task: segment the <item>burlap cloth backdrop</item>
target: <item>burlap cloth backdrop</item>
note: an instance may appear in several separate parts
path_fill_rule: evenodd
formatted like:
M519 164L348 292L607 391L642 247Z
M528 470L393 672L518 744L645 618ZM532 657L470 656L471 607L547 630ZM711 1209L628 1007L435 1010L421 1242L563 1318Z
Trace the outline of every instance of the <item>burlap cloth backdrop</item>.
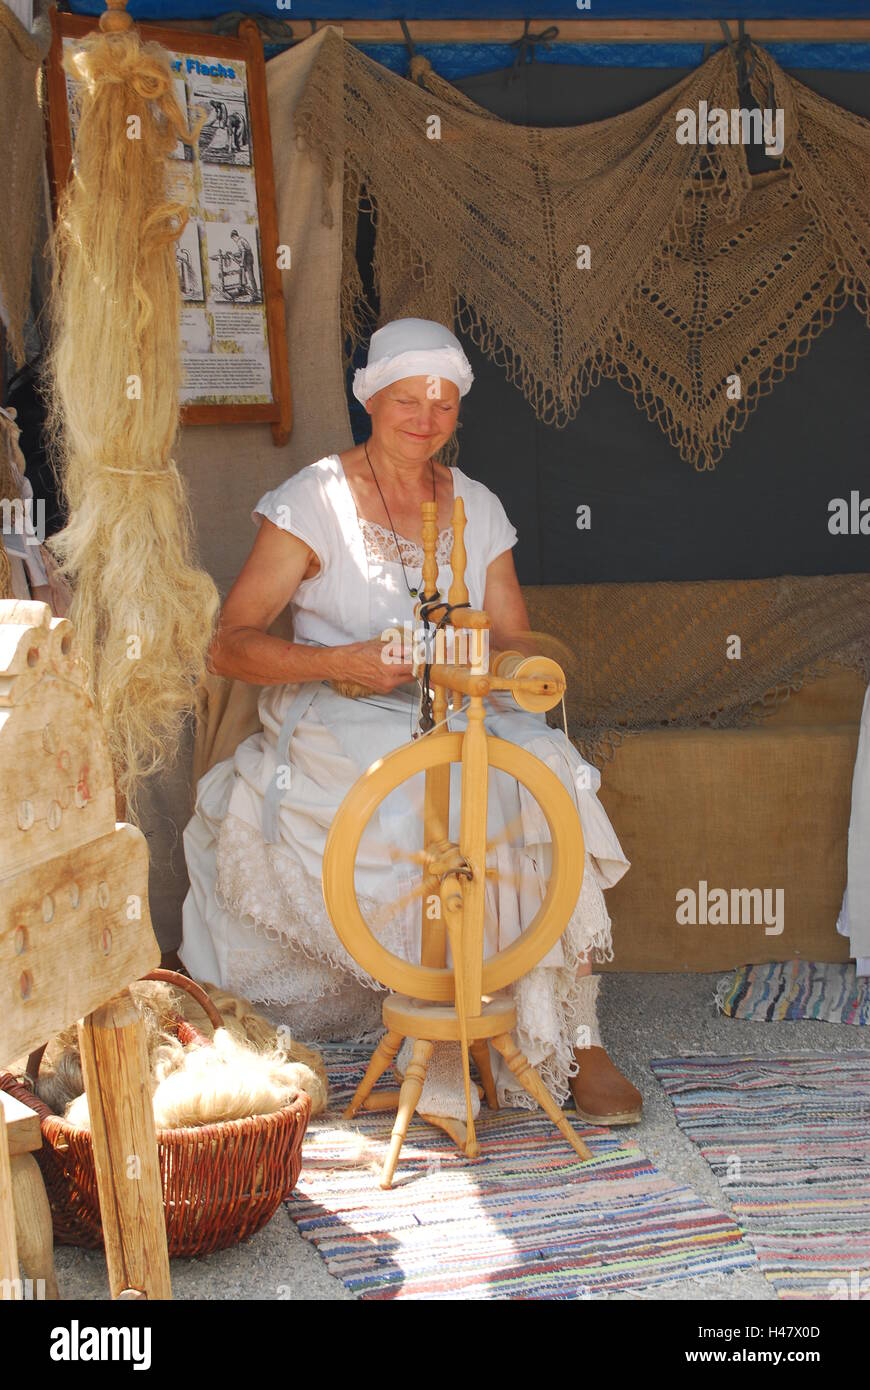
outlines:
M299 137L323 162L327 187L344 157L342 324L355 345L365 332L364 295L354 255L358 207L364 191L378 228L373 268L382 322L403 312L456 321L526 395L540 420L559 426L571 419L601 374L614 375L695 466L712 467L759 397L783 376L848 296L870 321L870 122L850 114L788 77L764 50L755 48L751 87L760 105L783 109L786 162L771 159L771 173L751 178L741 144L678 144L676 115L682 108L740 109L735 59L725 48L675 86L636 109L609 120L568 128L518 127L478 107L417 57L411 65L422 86L385 69L329 30L295 115ZM740 374L741 399L728 399L727 377ZM590 269L577 265L581 246L590 248Z
M294 428L286 450L273 449L266 432L258 427L265 445L254 459L233 447L242 430L222 430L218 447L210 430L186 430L183 441L185 471L190 482L204 556L224 589L228 588L253 543L255 530L248 513L261 494L326 453L346 449L353 443L344 387L338 294L341 280L341 209L336 189L331 208L335 214L329 226L322 221L320 173L296 147L293 111L326 35L333 30L323 30L271 60L266 68L280 243L291 247L290 267L282 271L291 383L294 401ZM198 780L211 765L233 754L240 741L261 727L257 707L261 686L209 675L200 700L201 715L193 752L191 803ZM269 629L290 639L293 630L287 609ZM233 495L239 481L244 483L244 496ZM211 543L214 557L205 556L205 549Z
M0 238L0 314L7 327L10 352L18 368L25 360L23 331L29 300L32 258L43 163L43 117L37 97L37 82L40 66L50 44L50 32L45 21L40 21L36 32L31 36L6 4L0 3L0 127L2 134L2 234Z
M524 591L532 628L558 635L577 657L569 667L566 712L569 735L588 759L601 766L627 734L666 729L739 728L762 721L805 682L828 674L832 663L858 670L865 682L870 678L870 574L680 583L527 586Z

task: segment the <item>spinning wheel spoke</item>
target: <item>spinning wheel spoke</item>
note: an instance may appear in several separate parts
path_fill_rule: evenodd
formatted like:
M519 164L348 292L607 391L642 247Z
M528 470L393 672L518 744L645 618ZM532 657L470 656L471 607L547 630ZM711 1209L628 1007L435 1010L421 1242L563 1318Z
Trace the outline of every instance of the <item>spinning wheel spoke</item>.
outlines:
M508 844L516 835L522 831L523 825L522 813L518 813L498 832L486 841L487 852L503 844Z
M414 851L397 849L393 847L388 847L387 851L391 860L394 864L406 862L418 864L424 866L428 866L431 857L430 853L424 850Z
M384 904L374 916L369 919L370 923L380 928L385 927L390 924L397 914L401 911L410 903L423 897L427 890L427 883L425 879L414 888L388 904Z
M408 904L437 892L437 878L425 874L423 880L411 890L383 906L378 912L367 919L371 925L377 928L386 927ZM519 890L523 885L527 885L532 875L531 871L524 873L501 869L496 865L489 865L485 871L485 877L506 886Z
M528 882L530 875L522 875L517 873L501 871L496 867L486 869L485 873L486 879L491 879L505 885L519 890L524 884Z
M368 849L382 854L394 864L409 863L420 865L425 869L431 861L433 851L424 848L417 850L390 844L381 838L368 834L365 842ZM447 838L446 830L437 816L432 815L432 833L430 837L430 844L445 842Z

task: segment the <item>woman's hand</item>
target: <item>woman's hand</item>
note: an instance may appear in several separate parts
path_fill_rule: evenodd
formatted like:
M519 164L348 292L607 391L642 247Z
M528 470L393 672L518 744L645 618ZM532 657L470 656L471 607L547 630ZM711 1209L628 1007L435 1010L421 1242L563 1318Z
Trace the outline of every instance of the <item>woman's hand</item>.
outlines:
M397 687L412 680L414 675L412 663L408 661L398 661L393 657L383 659L392 645L376 637L366 641L349 644L336 650L341 653L341 665L340 678L354 680L378 693L389 693Z

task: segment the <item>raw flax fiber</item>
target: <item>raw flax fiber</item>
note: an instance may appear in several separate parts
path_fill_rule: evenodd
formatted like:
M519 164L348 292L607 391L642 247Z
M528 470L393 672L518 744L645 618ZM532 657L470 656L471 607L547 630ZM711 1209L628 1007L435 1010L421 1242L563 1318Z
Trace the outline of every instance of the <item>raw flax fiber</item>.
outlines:
M177 138L192 139L176 101L167 52L130 32L91 34L63 61L74 78L78 118L74 171L59 208L50 360L51 420L68 522L48 543L75 592L69 616L77 630L90 693L107 733L118 788L134 820L141 781L174 760L182 726L193 709L219 604L217 588L195 558L193 521L186 488L171 454L178 430L181 368L178 340L180 302L173 247L188 217L188 207L170 198L166 184L167 157ZM138 138L127 138L132 117L139 118Z
M17 436L17 428L6 415L0 413L0 502L20 499L20 490L15 474L15 465L13 461L13 451L18 451ZM11 564L0 532L0 600L13 598L12 577Z
M40 67L50 44L50 32L45 20L39 20L34 34L29 33L7 5L0 3L0 129L3 135L3 234L0 238L0 303L5 314L9 350L17 368L25 362L24 328L29 304L32 259L37 225L38 200L42 176L44 131L38 93Z
M378 65L331 29L326 35L295 114L297 141L321 159L327 187L344 159L341 327L349 358L370 329L373 314L355 260L358 215L368 210L377 227L373 271L382 322L406 313L456 322L523 392L541 421L561 427L576 415L584 395L604 376L615 377L696 468L713 467L758 400L785 375L848 299L870 320L870 122L838 107L786 75L766 51L753 45L752 92L760 106L783 109L785 149L766 174L751 176L742 144L678 144L676 112L703 102L729 111L742 109L735 58L724 48L678 84L632 111L604 121L568 128L517 127L477 106L415 56L409 81ZM730 399L728 377L740 375L740 399ZM590 247L591 268L578 265L580 246ZM323 220L332 226L333 210L324 198Z

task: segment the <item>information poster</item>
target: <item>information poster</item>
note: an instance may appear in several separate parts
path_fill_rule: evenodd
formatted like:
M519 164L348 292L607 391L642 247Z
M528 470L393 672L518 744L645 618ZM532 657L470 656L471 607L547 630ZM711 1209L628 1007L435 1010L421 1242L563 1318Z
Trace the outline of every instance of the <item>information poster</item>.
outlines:
M183 405L267 404L273 399L246 64L238 59L220 59L168 50L175 75L175 91L189 130L195 128L201 112L205 117L194 146L178 142L169 163L168 192L190 201L190 219L176 245L175 258L182 303L181 338L183 380L179 399ZM74 150L75 135L72 80L66 79ZM74 39L63 38L64 45L76 44Z

